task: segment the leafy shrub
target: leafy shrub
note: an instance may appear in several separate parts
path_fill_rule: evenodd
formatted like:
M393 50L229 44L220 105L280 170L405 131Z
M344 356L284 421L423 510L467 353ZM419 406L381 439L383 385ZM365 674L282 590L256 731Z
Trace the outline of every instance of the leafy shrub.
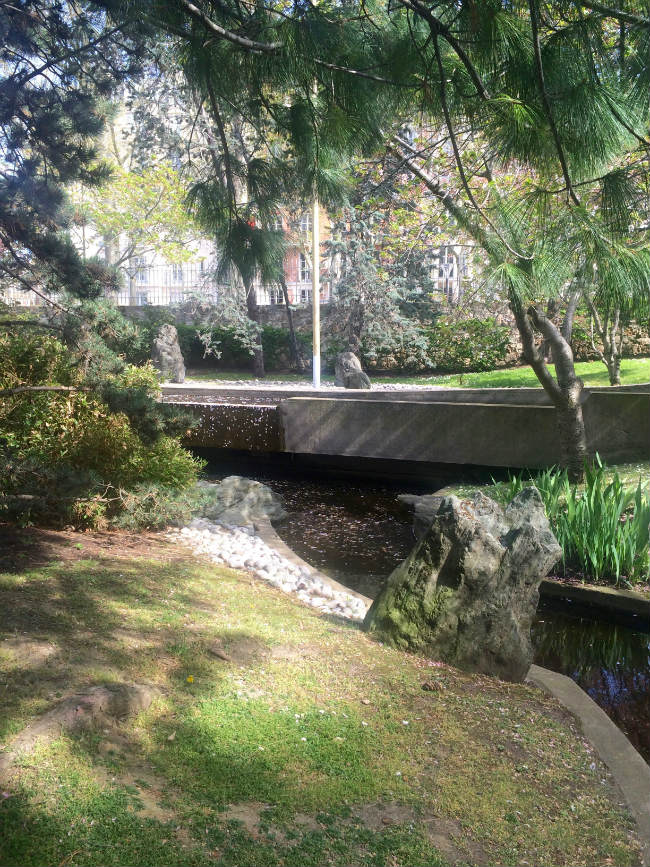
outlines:
M522 475L513 477L501 487L511 499L525 484L534 484L540 491L550 523L563 552L563 565L566 572L578 572L594 581L633 584L647 579L650 566L650 494L639 483L636 489L626 488L616 471L609 474L598 458L594 465L586 465L584 487L573 485L569 480L566 470L550 469L526 481Z
M188 427L188 417L174 417L174 408L156 405L153 396L159 388L156 373L151 364L141 368L126 367L120 374L91 386L89 379L84 381L67 348L47 334L4 334L0 339L0 387L31 386L63 382L71 390L21 393L7 396L0 405L0 455L4 466L0 485L6 515L23 515L23 519L99 526L113 515L120 498L109 496L109 491L126 491L142 483L178 489L188 488L196 481L201 465L173 436Z
M371 371L402 371L414 373L432 370L433 363L428 353L428 344L426 333L423 329L418 337L413 332L407 335L399 333L379 335L375 334L365 334L362 340L359 354L363 369ZM324 366L333 372L337 355L347 348L347 343L339 336L327 336L323 342ZM311 355L311 335L308 335L309 346L307 358Z
M456 373L465 371L472 372L491 370L504 363L510 342L510 329L505 325L498 325L494 318L453 321L440 317L433 328L429 331L429 353L435 367L442 372Z

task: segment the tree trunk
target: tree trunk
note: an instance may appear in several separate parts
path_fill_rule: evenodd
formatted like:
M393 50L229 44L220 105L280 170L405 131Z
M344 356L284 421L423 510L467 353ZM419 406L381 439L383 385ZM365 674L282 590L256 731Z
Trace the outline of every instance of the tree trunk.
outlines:
M299 371L303 371L305 367L303 356L297 339L294 326L293 315L289 299L288 290L285 277L282 275L279 282L282 290L288 324L289 335L290 362L292 367Z
M360 356L361 348L361 342L364 326L365 312L362 304L357 301L352 307L348 321L348 350L358 356Z
M566 342L572 344L572 332L576 313L582 292L579 289L572 292L569 297L561 328L561 333Z
M251 282L244 282L246 297L247 311L249 319L257 325L257 344L253 350L253 373L256 378L265 378L265 371L264 358L259 327L259 310L256 297L255 289Z
M620 372L620 365L621 361L620 356L617 355L609 361L607 365L610 385L621 385Z
M562 465L566 467L571 482L580 482L584 475L584 465L588 455L584 422L581 404L583 381L576 375L572 350L560 331L543 311L531 306L527 311L515 304L511 305L522 341L524 357L531 366L555 406L562 452ZM533 325L549 343L555 363L557 381L551 376L540 350L535 343Z
M593 300L589 295L585 294L591 317L591 343L592 347L607 368L610 385L620 385L620 369L622 346L623 330L620 326L620 309L616 307L613 311L605 310L602 319ZM597 332L603 349L596 345L594 338L594 326Z
M557 298L551 298L547 300L546 316L552 319L556 316L560 308L560 300ZM544 360L548 363L552 363L554 360L552 354L552 345L550 340L546 336L542 342L541 351Z

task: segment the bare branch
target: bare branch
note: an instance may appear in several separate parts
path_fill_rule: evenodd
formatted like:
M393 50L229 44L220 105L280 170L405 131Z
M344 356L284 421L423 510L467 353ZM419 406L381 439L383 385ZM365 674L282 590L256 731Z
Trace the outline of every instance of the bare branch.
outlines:
M586 8L604 15L608 17L611 17L630 24L645 27L650 27L650 18L648 18L631 13L596 2L587 2L587 0L578 0L578 6Z
M580 202L573 188L567 162L553 115L545 83L538 26L538 12L536 0L529 0L529 6L531 22L532 37L538 82L545 114L550 127L567 189L568 194L574 203L579 206Z
M263 43L240 36L222 27L211 19L189 0L179 0L181 6L194 18L202 23L209 30L215 33L221 37L242 48L255 53L275 53L284 47L281 42L270 43Z

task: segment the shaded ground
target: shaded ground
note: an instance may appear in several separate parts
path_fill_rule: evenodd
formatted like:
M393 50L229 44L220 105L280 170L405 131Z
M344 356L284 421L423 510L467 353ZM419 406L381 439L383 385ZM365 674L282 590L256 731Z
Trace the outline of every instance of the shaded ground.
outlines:
M59 533L3 528L0 585L0 741L7 754L24 728L93 686L139 683L155 687L153 703L145 710L113 706L75 730L50 731L0 772L0 864L21 864L426 865L449 864L632 864L639 858L630 825L610 778L559 705L533 688L464 675L437 663L399 653L375 643L350 624L324 618L245 574L204 564L155 535Z

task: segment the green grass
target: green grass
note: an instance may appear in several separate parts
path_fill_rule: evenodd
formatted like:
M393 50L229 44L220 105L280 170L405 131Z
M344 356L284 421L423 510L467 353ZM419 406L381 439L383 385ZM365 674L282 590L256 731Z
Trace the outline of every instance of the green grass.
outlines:
M0 738L6 745L24 726L64 697L91 683L125 680L154 682L164 695L136 718L107 729L65 734L22 758L18 772L0 784L0 863L4 865L195 865L439 865L451 863L631 864L639 859L630 818L622 812L607 772L555 702L534 688L471 675L379 645L350 624L323 617L245 574L169 554L161 542L146 561L128 555L47 565L0 574L1 636L47 643L56 649L46 660L0 648ZM230 661L209 652L217 644Z
M448 387L477 388L541 387L531 367L523 366L513 368L474 373L446 375L375 375L371 374L372 380L377 384L391 384L436 385ZM621 383L625 385L650 383L650 359L646 358L623 359L621 366ZM187 381L208 382L254 381L252 374L247 371L224 371L188 370ZM587 386L609 386L606 367L599 361L576 363L576 371ZM307 386L311 381L310 375L270 372L266 379L259 382L272 381L297 383L304 382ZM323 374L321 381L332 384L335 378L330 374ZM550 370L554 373L554 365L549 365Z

